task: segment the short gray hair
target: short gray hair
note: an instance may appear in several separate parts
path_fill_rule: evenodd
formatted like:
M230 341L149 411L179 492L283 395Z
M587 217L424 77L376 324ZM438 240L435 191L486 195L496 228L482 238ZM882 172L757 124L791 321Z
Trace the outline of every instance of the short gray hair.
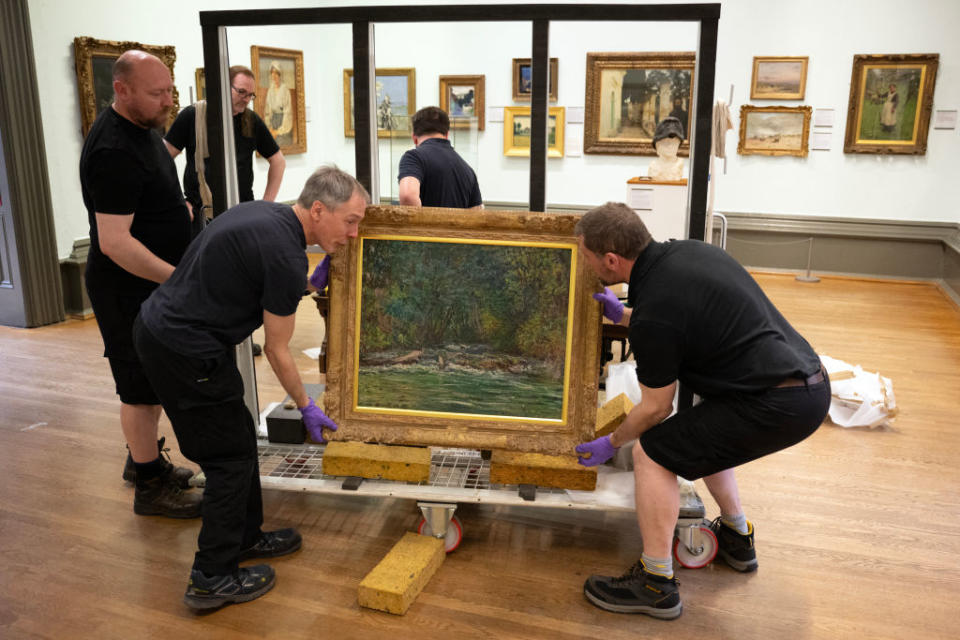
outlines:
M328 209L332 210L351 199L355 193L359 193L364 199L366 203L370 204L370 196L364 187L352 176L333 165L327 165L319 168L308 178L297 201L298 205L304 208L309 209L315 201L319 201Z
M598 255L613 253L630 260L636 259L652 240L651 235L636 212L624 203L608 202L586 212L576 224L573 234L583 237L583 244L588 250Z

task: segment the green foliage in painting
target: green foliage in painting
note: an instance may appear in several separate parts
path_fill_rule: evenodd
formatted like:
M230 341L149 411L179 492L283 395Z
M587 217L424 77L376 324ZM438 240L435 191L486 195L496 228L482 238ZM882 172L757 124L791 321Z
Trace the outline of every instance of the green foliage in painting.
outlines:
M400 349L423 350L451 344L483 344L490 352L536 359L549 364L554 371L562 371L565 353L572 250L563 248L366 239L363 243L360 336L360 358L379 351Z

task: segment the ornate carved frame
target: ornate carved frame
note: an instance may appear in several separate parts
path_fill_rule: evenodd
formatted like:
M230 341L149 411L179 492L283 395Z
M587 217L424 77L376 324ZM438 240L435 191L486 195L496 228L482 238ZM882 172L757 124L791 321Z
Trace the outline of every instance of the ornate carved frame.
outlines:
M739 138L737 152L742 155L794 156L807 157L809 148L809 136L812 110L810 106L800 106L796 107L778 106L761 107L750 105L741 105ZM794 150L745 148L748 114L757 112L778 113L799 113L803 115L800 149Z
M407 108L409 116L411 120L416 111L416 73L414 68L377 68L374 76L402 76L406 77L408 103ZM353 76L353 69L344 69L343 74L344 133L345 137L355 137L355 131L350 120L354 111L353 96L351 89L351 80ZM408 129L387 130L378 127L378 137L409 137L412 132L412 121Z
M751 100L803 100L805 93L806 78L809 58L805 56L785 57L774 57L754 56L753 61L750 95ZM801 62L801 68L798 91L794 92L770 92L766 93L760 92L757 86L759 68L760 64L773 64L794 63Z
M473 86L475 93L474 105L479 131L483 131L485 127L485 75L440 75L439 80L439 107L449 114L449 86ZM466 118L451 118L450 127L454 129L467 129L471 126Z
M327 325L329 353L324 401L327 413L341 427L329 437L340 440L512 450L571 455L576 444L594 436L600 355L600 307L590 295L601 288L595 275L578 253L573 230L580 215L493 211L480 212L389 206L369 206L358 236L332 258L330 270L330 310ZM360 250L362 238L383 235L415 238L515 242L537 244L554 243L572 247L575 277L568 321L571 332L567 362L565 415L559 420L544 420L464 414L435 414L361 408L355 405L360 287Z
M599 137L601 94L601 74L604 69L643 69L688 70L690 74L690 92L687 98L687 105L693 105L693 91L695 86L695 52L587 53L586 67L585 119L584 134L584 153L596 154L644 155L655 156L656 152L652 144L652 138L614 139ZM678 155L689 156L689 132L687 138L681 144ZM691 120L688 114L688 131Z
M306 132L305 92L303 56L302 51L251 45L251 63L255 78L257 114L263 117L266 92L261 86L260 67L260 57L280 58L290 60L294 62L296 106L296 120L293 126L296 133L296 138L293 144L280 146L280 150L285 156L294 154L305 153L307 149ZM259 95L263 91L263 96Z
M512 61L512 96L513 100L522 102L531 100L531 93L521 91L520 87L521 69L526 66L527 67L531 66L532 62L531 58L514 58ZM549 58L549 83L548 100L555 103L558 99L558 58Z
M932 110L935 84L940 54L856 55L854 57L844 144L844 153L902 154L915 155L925 155ZM858 139L858 135L863 102L867 67L871 66L898 67L923 67L923 79L919 91L914 132L912 139L908 141L874 141Z
M176 55L174 46L147 45L132 41L117 41L101 40L86 36L74 38L75 63L78 85L83 135L86 136L97 115L93 71L93 57L118 58L124 51L138 49L157 56L168 67L173 79ZM173 106L170 112L167 127L174 121L179 111L179 96L175 83L173 89Z

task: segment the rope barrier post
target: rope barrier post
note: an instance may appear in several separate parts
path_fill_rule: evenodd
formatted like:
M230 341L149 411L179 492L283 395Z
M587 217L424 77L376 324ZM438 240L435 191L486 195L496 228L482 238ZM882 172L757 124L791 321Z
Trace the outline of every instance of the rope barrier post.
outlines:
M795 279L800 282L811 283L815 283L820 282L820 278L811 274L812 252L814 237L809 237L808 255L806 273L806 275L797 275Z

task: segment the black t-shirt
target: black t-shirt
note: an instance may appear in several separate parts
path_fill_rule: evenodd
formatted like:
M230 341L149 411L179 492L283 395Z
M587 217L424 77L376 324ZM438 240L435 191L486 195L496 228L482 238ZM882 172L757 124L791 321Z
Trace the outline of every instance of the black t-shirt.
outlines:
M720 248L694 240L651 243L639 256L631 272L628 292L632 310L628 337L636 359L638 380L647 387L659 388L678 380L704 398L731 392L752 392L772 387L789 377L807 377L820 369L819 358L804 338L798 334L774 306L746 270Z
M106 109L98 116L85 139L80 158L80 177L83 200L88 212L90 244L86 274L87 285L98 289L127 293L150 292L157 284L126 271L101 252L95 214L135 215L129 232L155 255L174 266L178 263L190 239L190 219L176 174L176 167L160 137L155 131L138 126L120 115L111 108Z
M269 158L279 151L279 147L261 118L254 112L249 109L240 114L233 116L233 123L237 169L239 198L241 202L253 201L253 152L257 150L264 158ZM196 119L196 105L189 105L182 110L166 134L165 139L176 148L182 151L186 150L186 164L183 179L184 193L197 211L202 203L200 196L199 185L195 165L196 139L195 123ZM243 136L243 117L251 119L252 136Z
M416 178L420 183L420 197L422 206L458 208L469 208L483 204L477 179L474 171L456 152L448 140L440 138L429 138L413 149L406 151L401 158L399 165L398 181L408 176Z
M204 358L212 357L241 342L262 324L264 310L279 316L288 316L295 312L306 286L308 263L303 227L290 206L266 201L254 201L235 206L214 219L191 244L173 275L143 303L140 313L142 321L156 338L173 350L184 355Z

